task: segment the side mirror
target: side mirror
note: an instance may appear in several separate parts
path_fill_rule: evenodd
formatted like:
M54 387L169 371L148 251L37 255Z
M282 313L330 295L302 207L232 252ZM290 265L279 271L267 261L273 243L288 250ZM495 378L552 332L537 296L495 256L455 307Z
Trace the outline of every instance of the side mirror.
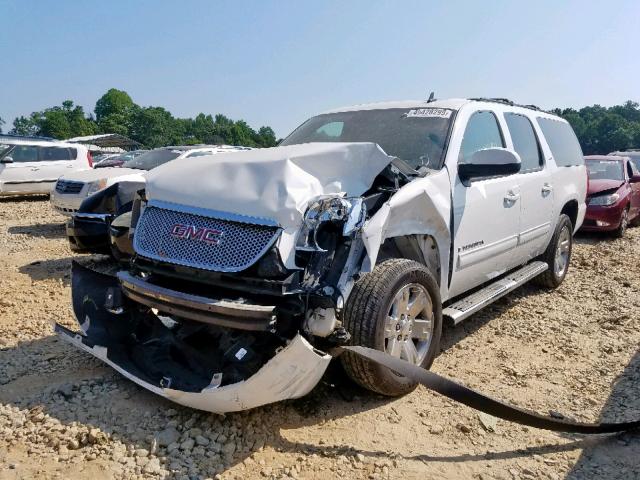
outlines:
M14 161L12 157L11 156L7 156L1 159L3 160L0 160L0 163L13 163Z
M632 176L631 175L629 182L632 183L640 183L640 174L636 174Z
M518 173L521 168L521 159L517 153L507 149L497 147L480 150L474 153L468 163L458 163L458 173L461 179L464 181L482 177L491 177L508 175Z

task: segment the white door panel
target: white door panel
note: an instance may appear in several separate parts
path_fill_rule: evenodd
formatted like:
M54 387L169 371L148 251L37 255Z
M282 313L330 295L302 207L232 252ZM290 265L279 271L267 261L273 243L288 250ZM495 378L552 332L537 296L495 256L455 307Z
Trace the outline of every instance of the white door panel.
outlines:
M453 198L454 209L453 228L453 268L450 289L451 297L488 281L518 265L518 259L513 255L517 252L520 215L520 193L517 174L512 176L475 181L468 186L456 181Z
M2 193L39 193L43 185L39 185L40 181L38 162L15 162L11 163L1 164L0 169L0 186Z
M556 217L552 179L548 169L539 171L520 174L521 202L522 200L521 210L522 214L520 232L520 239L519 243L523 251L523 256L525 260L532 258L543 252L550 240L551 232L551 219Z

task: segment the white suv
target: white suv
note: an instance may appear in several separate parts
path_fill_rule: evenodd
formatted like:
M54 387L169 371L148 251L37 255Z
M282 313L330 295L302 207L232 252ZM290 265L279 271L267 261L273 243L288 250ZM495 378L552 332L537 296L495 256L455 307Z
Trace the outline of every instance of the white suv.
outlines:
M49 193L56 180L62 175L83 170L90 170L92 166L91 154L85 146L79 144L43 139L5 135L0 135L0 195L44 194Z
M559 286L568 273L574 232L584 219L587 174L578 140L567 121L531 106L519 106L502 99L457 99L363 105L331 111L308 119L277 147L217 156L216 160L167 164L151 172L133 208L129 233L135 254L129 267L110 277L75 265L73 275L74 311L84 335L75 335L57 325L64 337L108 363L144 387L180 403L204 410L225 412L304 395L319 381L331 358L331 348L349 343L377 349L427 369L438 353L443 317L457 323L531 279L550 289ZM346 351L340 358L348 374L362 386L385 395L401 395L415 388L414 381Z

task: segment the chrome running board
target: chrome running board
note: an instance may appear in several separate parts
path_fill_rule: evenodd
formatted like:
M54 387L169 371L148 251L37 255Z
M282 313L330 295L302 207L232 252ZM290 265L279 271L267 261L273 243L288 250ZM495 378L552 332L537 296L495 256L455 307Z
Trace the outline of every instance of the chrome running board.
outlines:
M466 297L463 298L444 308L442 313L444 317L449 318L456 325L467 318L525 283L548 269L547 263L540 261L534 261L517 270L512 272Z

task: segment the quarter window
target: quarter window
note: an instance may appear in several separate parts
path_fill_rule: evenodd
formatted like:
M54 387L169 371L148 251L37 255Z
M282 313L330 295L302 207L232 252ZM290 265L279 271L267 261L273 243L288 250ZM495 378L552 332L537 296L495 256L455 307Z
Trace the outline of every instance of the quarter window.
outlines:
M542 157L537 139L532 125L529 119L523 115L511 113L506 113L505 118L513 143L514 148L521 158L521 172L526 172L538 170L542 165Z
M569 166L584 165L583 154L579 143L576 136L571 127L567 122L540 117L537 120L553 156L556 164L561 167Z
M495 115L492 112L486 111L474 113L469 120L463 138L459 158L459 163L468 163L474 153L480 150L491 148L500 147L504 148L504 141Z

